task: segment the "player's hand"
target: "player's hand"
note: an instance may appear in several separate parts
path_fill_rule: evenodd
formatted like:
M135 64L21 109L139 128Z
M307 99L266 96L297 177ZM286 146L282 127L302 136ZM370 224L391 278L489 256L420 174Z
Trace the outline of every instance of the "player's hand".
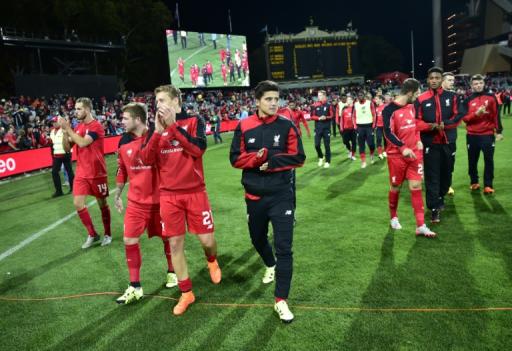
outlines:
M475 111L476 116L480 116L487 113L486 109L486 105L483 105L479 107L476 112Z
M416 156L413 150L409 148L406 148L402 151L402 155L405 157L409 158L416 159Z
M114 199L114 203L115 207L118 211L120 213L122 213L123 209L123 202L121 198L121 197L116 195Z
M420 141L418 141L417 144L417 149L421 151L422 149L423 151L423 143Z
M496 134L496 141L502 141L504 138L503 134Z
M265 149L264 148L260 148L262 149L258 150L256 157L259 158L263 157L264 153L265 153Z
M265 163L261 165L259 169L261 170L259 171L266 171L268 168L268 162L265 162Z
M59 117L58 120L58 125L66 131L70 129L70 125L68 120L62 117Z
M176 113L175 109L169 106L161 105L158 109L158 117L161 118L161 121L165 128L166 127L170 126L175 123L176 119Z
M429 126L430 124L431 131L435 131L438 127L438 124L436 123L430 123Z
M162 134L165 129L165 127L162 123L161 119L157 113L157 115L155 119L155 132Z
M438 125L437 129L438 127L438 130L444 130L444 122L442 122Z
M322 121L326 120L326 116L321 116L320 115L319 120Z

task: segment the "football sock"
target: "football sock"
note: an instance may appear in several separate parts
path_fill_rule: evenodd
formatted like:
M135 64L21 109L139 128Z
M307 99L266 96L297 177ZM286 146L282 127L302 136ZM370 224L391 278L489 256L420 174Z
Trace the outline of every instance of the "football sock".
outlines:
M400 192L398 191L394 191L390 190L388 195L390 215L391 218L397 217L397 212L399 197Z
M171 256L170 241L168 240L164 240L163 242L164 248L164 252L166 257L168 268L168 272L170 273L174 273L174 269L172 263Z
M111 234L111 219L110 210L108 205L105 205L107 206L101 208L101 212L102 220L104 228L104 234L110 236Z
M178 280L178 286L181 291L182 292L184 293L192 290L192 283L189 277L188 279L183 280L182 281Z
M412 190L410 191L411 195L411 201L415 216L417 228L423 225L424 223L424 210L422 194L422 190L420 189L415 189L417 190Z
M137 244L127 245L125 243L125 248L126 258L129 274L130 282L140 282L141 255L140 248L140 243L135 243Z
M85 207L81 210L77 212L80 219L83 224L87 230L88 231L88 235L93 237L97 234L96 233L92 220L88 211L87 207Z

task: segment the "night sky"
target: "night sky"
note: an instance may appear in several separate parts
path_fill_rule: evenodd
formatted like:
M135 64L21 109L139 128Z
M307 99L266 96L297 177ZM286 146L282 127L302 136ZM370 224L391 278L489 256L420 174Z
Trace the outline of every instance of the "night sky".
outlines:
M362 35L381 35L400 50L403 56L403 71L411 71L410 29L414 30L415 46L415 58L417 63L422 62L424 66L415 68L419 74L431 65L432 54L432 1L361 1L307 2L324 5L310 6L298 5L300 1L275 1L271 2L253 1L210 1L211 6L204 6L205 2L182 0L179 5L181 28L192 31L217 32L229 32L228 8L231 12L233 34L247 35L249 51L257 49L263 44L264 34L259 31L268 24L269 33L273 34L277 31L284 33L299 33L309 22L309 18L313 16L314 24L327 31L335 31L345 29L348 22L352 20L353 26ZM466 0L444 0L442 18L455 11L464 9ZM176 1L164 1L174 15Z

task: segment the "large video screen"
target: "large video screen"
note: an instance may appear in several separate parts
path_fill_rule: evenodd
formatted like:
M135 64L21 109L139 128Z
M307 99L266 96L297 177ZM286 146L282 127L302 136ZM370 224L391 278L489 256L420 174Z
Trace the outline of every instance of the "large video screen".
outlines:
M335 41L309 42L290 42L268 43L268 62L270 70L270 79L279 81L286 80L315 79L349 76L358 73L357 46L357 41L339 40Z
M249 86L249 66L246 40L246 36L211 33L202 33L168 29L166 33L171 84L180 88L215 88L224 87Z

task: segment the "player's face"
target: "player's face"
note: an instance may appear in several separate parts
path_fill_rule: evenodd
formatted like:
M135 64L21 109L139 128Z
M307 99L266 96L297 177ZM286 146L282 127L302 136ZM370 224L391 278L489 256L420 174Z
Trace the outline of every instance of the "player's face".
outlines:
M454 80L455 80L453 76L447 76L445 77L444 77L442 85L444 90L452 90L454 85Z
M479 93L483 91L485 85L483 80L473 80L471 83L472 90L475 92Z
M295 110L296 106L294 102L290 102L289 104L289 108L293 110Z
M176 108L179 106L179 100L176 96L176 98L171 98L169 94L166 92L158 92L155 98L157 108L161 107L159 106L164 106Z
M379 106L383 103L383 101L381 97L377 97L375 100L376 105Z
M123 112L122 117L122 123L127 133L128 132L133 132L136 128L136 120L133 118L132 118L131 114L127 112Z
M318 100L322 102L326 101L327 99L325 94L323 93L318 93Z
M436 89L440 87L441 85L442 79L442 77L441 73L437 72L433 72L429 74L428 79L428 84L431 89Z
M266 91L263 95L259 100L256 100L256 105L258 109L258 114L261 116L269 116L273 115L277 112L279 99L279 93L276 91Z
M360 93L359 95L358 93L358 98L360 101L364 100L365 97L364 94Z
M420 94L420 89L417 90L417 91L413 93L409 93L408 103L414 103Z
M353 99L352 98L348 98L347 97L346 102L348 106L352 106L353 102Z
M87 112L85 108L81 102L77 102L75 105L75 115L78 120L82 120L86 118L87 114Z

